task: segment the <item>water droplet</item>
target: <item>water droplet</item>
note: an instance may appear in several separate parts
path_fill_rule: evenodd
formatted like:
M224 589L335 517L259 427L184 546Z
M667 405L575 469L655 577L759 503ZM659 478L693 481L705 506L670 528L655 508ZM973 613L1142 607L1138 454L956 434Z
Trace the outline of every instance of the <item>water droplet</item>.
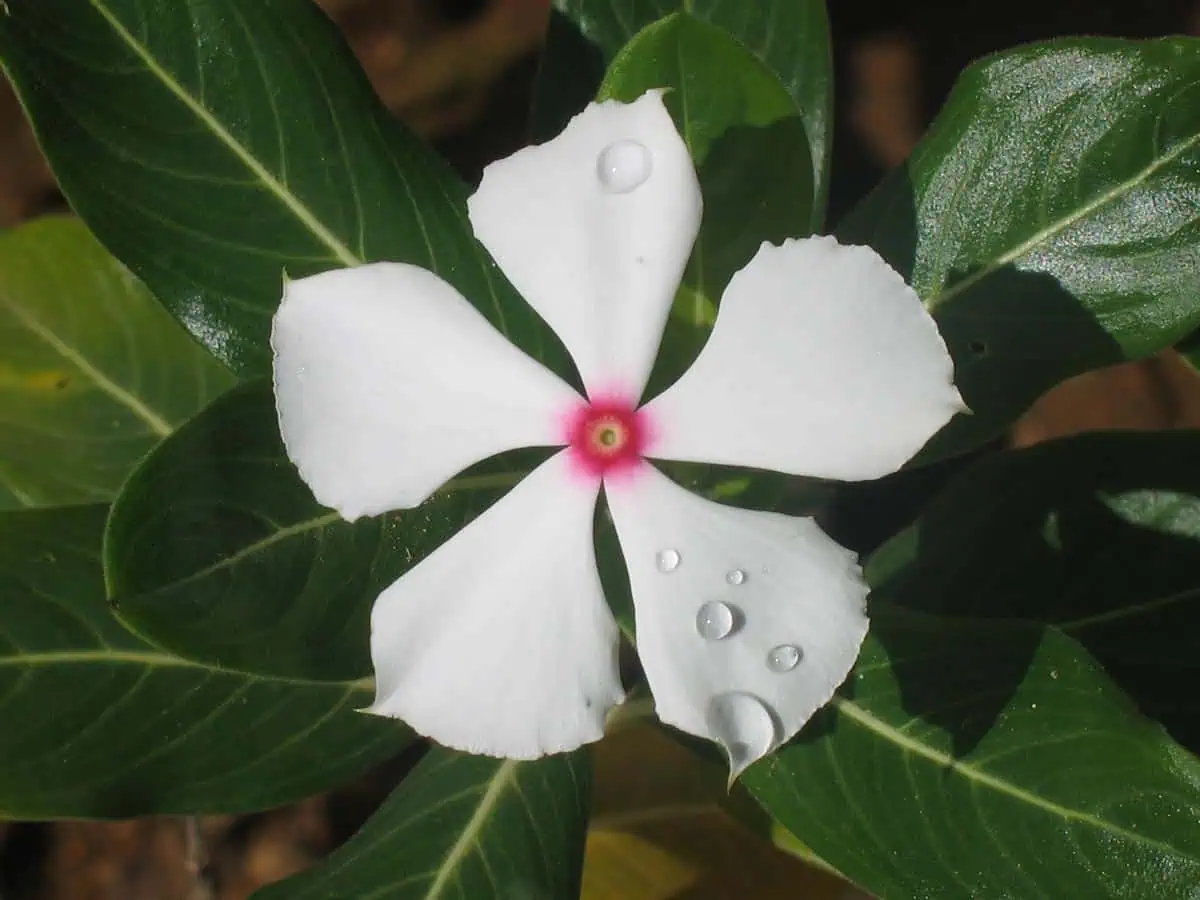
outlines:
M628 193L646 181L651 174L652 160L649 150L643 144L630 140L622 140L609 145L599 155L597 163L597 175L604 188L611 193Z
M769 568L766 564L761 567L761 574L765 576L769 574Z
M772 672L785 673L794 669L801 660L802 652L797 646L789 644L782 644L771 649L767 656L767 666Z
M744 570L740 569L736 569L729 571L726 575L726 581L731 585L737 586L743 584L746 578L746 574Z
M709 703L706 718L706 723L714 736L724 747L729 760L731 783L745 768L768 752L777 742L777 731L774 717L764 703L752 694L741 692L731 692L715 696Z
M1051 679L1056 680L1059 678L1059 674L1057 670L1050 670L1050 675Z
M664 573L669 573L673 571L679 566L681 559L679 552L673 549L664 549L656 554L656 563L658 570Z
M696 615L696 627L699 634L706 639L712 641L720 640L726 637L732 632L735 622L733 610L725 604L719 601L709 601L702 605Z

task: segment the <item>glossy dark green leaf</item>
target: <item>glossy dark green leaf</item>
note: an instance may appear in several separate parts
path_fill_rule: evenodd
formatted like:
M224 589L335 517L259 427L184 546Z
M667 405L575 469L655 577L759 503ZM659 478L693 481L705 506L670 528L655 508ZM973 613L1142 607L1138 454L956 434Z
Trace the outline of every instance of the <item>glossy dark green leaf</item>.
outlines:
M111 617L105 601L99 554L105 506L0 512L0 764L0 818L120 817L155 813L230 812L263 808L291 801L338 784L402 748L411 737L399 723L356 713L372 699L369 684L317 683L236 673L172 656L130 634Z
M705 203L702 227L685 280L689 288L710 305L707 311L696 309L688 317L694 322L711 324L715 304L729 278L748 261L764 240L778 242L786 237L804 234L812 199L812 179L803 125L781 81L755 56L723 30L691 16L677 13L642 30L613 60L598 96L631 102L649 89L666 88L664 99L698 169Z
M79 221L65 217L51 217L0 234L0 509L111 500L133 465L160 440L234 381L232 376L171 319L129 272L105 252Z
M205 659L230 668L292 677L337 680L369 676L368 638L370 606L381 591L519 480L529 467L516 465L511 456L487 462L457 477L419 508L347 523L336 513L318 505L286 456L275 421L271 384L257 381L231 391L163 443L132 476L112 510L105 545L105 565L110 597L124 620L157 643L190 658Z
M682 14L725 31L776 76L792 100L793 114L800 117L808 142L815 197L804 234L820 228L827 194L832 124L832 70L828 20L824 0L566 0L555 0L559 17L551 24L550 41L536 90L534 131L541 137L553 136L586 102L599 85L599 75L639 31L674 12ZM720 67L714 64L710 75L719 77ZM586 84L589 75L595 80Z
M1195 368L1200 373L1200 330L1186 337L1176 348L1184 360L1190 364L1194 370Z
M913 526L873 555L867 570L874 589L872 633L855 674L832 706L775 758L747 775L746 783L769 811L822 858L881 897L1191 898L1200 873L1200 763L1148 716L1154 716L1195 747L1197 704L1191 694L1200 655L1196 634L1200 619L1200 471L1195 467L1200 435L1178 434L1094 434L986 458L958 477ZM895 802L895 785L904 785L905 803Z
M1090 656L1068 636L1036 624L945 620L880 604L873 612L872 630L851 680L790 745L750 769L742 780L765 808L826 862L883 900L967 898L974 900L1057 900L1061 898L1191 900L1200 881L1200 763L1154 723L1141 717Z
M869 575L884 600L927 612L978 619L1013 619L1053 624L1082 643L1147 714L1161 720L1180 742L1200 750L1200 702L1194 687L1200 683L1200 446L1198 432L1097 434L1062 440L985 459L962 474L925 510L918 522L880 549L871 560Z
M391 900L567 900L578 897L591 779L586 753L558 755L531 762L472 757L434 748L355 837L312 870L255 893L254 900L348 900L352 898Z
M667 88L664 100L696 164L704 200L703 220L649 386L650 394L670 384L684 372L702 346L713 323L720 297L731 276L751 259L763 241L780 242L787 237L807 234L812 202L812 175L803 123L779 78L728 32L687 14L677 13L645 28L614 58L598 96L630 102L650 89Z
M844 239L873 245L908 277L936 318L955 360L958 382L975 416L960 416L926 448L925 458L960 452L997 434L1043 392L1070 375L1168 348L1200 325L1200 296L1194 285L1200 250L1200 41L1186 37L1142 42L1083 38L1029 46L984 59L964 72L932 128L903 167L895 171L837 230Z
M268 330L285 269L293 277L364 261L387 259L416 263L441 273L526 349L569 372L557 341L503 280L472 237L465 216L466 189L439 159L383 110L336 29L310 0L11 0L0 20L0 59L27 112L65 194L99 239L137 274L195 336L240 374L265 373L269 368Z

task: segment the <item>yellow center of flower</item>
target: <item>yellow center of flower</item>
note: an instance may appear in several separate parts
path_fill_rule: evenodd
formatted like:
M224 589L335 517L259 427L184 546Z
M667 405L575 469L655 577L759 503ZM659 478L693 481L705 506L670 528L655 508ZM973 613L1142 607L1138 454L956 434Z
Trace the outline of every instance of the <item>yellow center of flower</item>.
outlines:
M595 451L604 454L609 454L617 452L624 446L628 439L628 433L626 428L618 419L606 417L598 420L591 427L590 441Z

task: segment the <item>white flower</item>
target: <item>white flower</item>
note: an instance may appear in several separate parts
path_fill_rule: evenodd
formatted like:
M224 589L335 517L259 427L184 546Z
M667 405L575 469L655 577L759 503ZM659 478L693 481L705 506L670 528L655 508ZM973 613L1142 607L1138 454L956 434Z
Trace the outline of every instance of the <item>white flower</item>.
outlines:
M453 287L423 268L385 262L289 282L272 330L279 423L290 456L318 500L350 519L418 505L458 471L499 452L529 446L564 446L496 503L382 593L373 609L371 644L378 693L370 712L403 719L424 735L461 750L520 759L568 750L601 737L607 711L624 698L617 666L618 631L603 595L594 557L593 518L602 485L626 562L635 603L638 650L661 720L724 746L734 775L797 732L849 673L867 629L865 585L853 554L830 540L811 519L744 510L708 501L676 485L643 458L721 463L834 479L871 479L896 470L962 406L946 347L914 292L875 252L821 237L764 246L727 286L710 340L679 382L639 408L668 313L699 226L702 199L692 161L656 91L631 104L593 103L555 139L489 166L468 208L476 235L524 297L558 334L575 361L591 402L504 339Z

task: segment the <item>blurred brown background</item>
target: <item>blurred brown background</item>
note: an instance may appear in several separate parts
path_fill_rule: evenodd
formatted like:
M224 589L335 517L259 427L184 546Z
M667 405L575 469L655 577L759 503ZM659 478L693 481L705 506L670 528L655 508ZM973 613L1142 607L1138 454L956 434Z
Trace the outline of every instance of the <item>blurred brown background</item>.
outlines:
M1024 41L1071 33L1101 33L1134 37L1200 30L1200 5L1192 0L1157 0L1153 3L1012 0L1000 7L840 0L830 4L838 71L836 158L830 221L834 221L890 167L903 160L963 66L976 56ZM12 900L239 900L264 884L304 868L351 835L411 762L402 759L343 790L283 809L252 816L183 820L156 818L117 823L0 824L0 898ZM435 144L469 180L489 161L510 152L525 142L527 105L551 0L319 0L344 31L387 105ZM667 798L671 811L692 810L687 825L650 812L615 809L593 836L585 895L640 900L698 899L697 884L707 882L711 896L842 898L857 895L783 857L736 867L712 848L714 808L711 798L686 804ZM1022 445L1085 429L1191 427L1200 426L1200 378L1170 353L1159 359L1076 378L1041 400L1017 426L1011 440ZM0 87L0 229L65 205L10 92ZM706 846L705 855L680 851L670 859L654 857L666 880L642 895L610 883L614 868L647 850L604 823L634 820L681 835L692 848ZM600 773L611 798L622 773L639 767L614 764L630 748L624 737L601 757ZM747 836L720 831L715 843L745 856ZM728 880L733 867L762 872L759 884Z

